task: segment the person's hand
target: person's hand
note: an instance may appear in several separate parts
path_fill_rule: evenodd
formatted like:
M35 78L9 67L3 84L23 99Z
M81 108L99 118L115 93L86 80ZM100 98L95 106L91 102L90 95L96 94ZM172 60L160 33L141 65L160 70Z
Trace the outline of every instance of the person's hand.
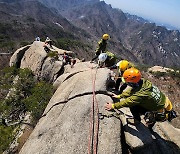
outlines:
M118 98L118 95L114 94L112 94L113 99L114 98Z
M112 110L113 108L112 107L112 103L108 103L108 101L105 105L105 110Z

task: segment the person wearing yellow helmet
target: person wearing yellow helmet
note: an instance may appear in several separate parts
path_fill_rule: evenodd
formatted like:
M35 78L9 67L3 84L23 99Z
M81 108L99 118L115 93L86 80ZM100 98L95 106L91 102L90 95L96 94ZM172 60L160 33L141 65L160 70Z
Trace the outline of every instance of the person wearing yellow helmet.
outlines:
M122 77L123 74L125 70L127 70L129 68L134 67L134 64L130 62L127 60L122 60L120 61L115 65L110 68L110 69L114 69L117 68L119 73L117 78L115 86L115 90L118 91L119 90L120 95L127 86L127 84L125 83L123 78ZM120 87L120 91L119 88L121 82L123 82L124 84Z
M98 58L98 57L100 54L105 52L107 44L107 40L111 37L107 34L105 34L101 37L103 38L98 42L98 47L97 47L95 56L94 59L93 57L91 61L93 61Z
M104 34L102 37L103 40L108 40L109 39L109 35L108 34Z
M105 104L105 108L106 110L119 109L123 107L129 107L135 119L140 122L141 120L140 114L148 115L145 113L158 113L153 122L146 121L151 130L156 121L170 120L168 121L170 121L177 116L175 112L172 108L172 104L166 96L155 86L148 80L141 77L141 73L138 69L134 68L129 68L131 69L127 69L123 74L123 77L125 81L129 86L122 94L118 95L113 94L113 97L116 98L120 99L120 102L111 103L107 103ZM160 115L162 116L157 116Z
M125 70L134 66L133 64L126 60L121 60L119 63L119 70L122 72L126 71Z

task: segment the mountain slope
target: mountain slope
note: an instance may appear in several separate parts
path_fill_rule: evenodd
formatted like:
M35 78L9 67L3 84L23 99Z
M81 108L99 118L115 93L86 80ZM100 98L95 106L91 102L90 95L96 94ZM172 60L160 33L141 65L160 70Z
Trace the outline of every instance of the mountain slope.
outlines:
M41 3L37 1L16 1L12 3L0 3L0 16L1 20L0 25L0 52L11 52L18 48L20 46L22 46L29 43L34 40L34 38L38 36L43 40L48 36L52 39L53 39L55 43L59 44L58 40L60 40L64 38L66 38L66 40L76 40L80 42L79 44L89 38L89 35L84 31L74 26L68 21L63 17L50 9L46 7ZM79 53L83 52L82 48L79 47L78 50L80 50ZM70 49L72 49L71 46Z
M92 3L87 3L83 5L76 5L76 7L69 7L64 10L61 8L59 8L59 12L75 25L82 28L88 32L93 35L95 40L100 37L104 33L109 33L111 37L110 44L110 50L116 53L122 57L122 58L126 58L135 62L137 61L143 64L154 65L159 65L175 67L180 67L180 33L177 31L170 31L163 27L157 26L144 20L144 21L129 15L125 14L120 10L114 9L109 5L107 5L104 1L100 2L94 2ZM58 1L59 6L67 4L66 1ZM52 7L49 0L46 0L48 3L50 7ZM88 1L84 0L84 3Z
M97 42L103 33L109 33L111 37L109 41L107 49L115 53L119 57L123 59L127 59L133 62L149 65L158 65L172 67L180 67L180 31L168 31L166 28L155 25L135 16L124 14L120 9L114 9L103 1L95 0L81 0L77 1L69 0L57 0L53 1L49 0L38 0L41 2L28 0L9 0L8 3L0 3L0 8L1 12L0 15L1 19L0 26L0 52L10 52L19 47L30 43L36 36L40 36L44 40L48 36L53 39L58 47L64 47L68 50L74 50L79 58L83 58L90 59L97 45ZM6 0L0 0L1 2Z
M48 0L39 0L40 2L51 8L54 8L58 11L64 11L70 8L79 6L80 5L88 4L96 2L99 2L99 0L72 0L74 1L70 0L52 0L54 1Z

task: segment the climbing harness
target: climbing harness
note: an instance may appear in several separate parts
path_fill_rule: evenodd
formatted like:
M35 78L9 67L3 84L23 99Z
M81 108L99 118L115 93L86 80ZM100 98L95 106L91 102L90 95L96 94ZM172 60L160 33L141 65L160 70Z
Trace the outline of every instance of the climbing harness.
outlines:
M146 112L144 118L145 122L148 124L149 124L153 123L157 121L162 122L168 120L169 122L173 119L177 117L176 112L173 110L169 111L166 111L161 113L161 112L156 111Z

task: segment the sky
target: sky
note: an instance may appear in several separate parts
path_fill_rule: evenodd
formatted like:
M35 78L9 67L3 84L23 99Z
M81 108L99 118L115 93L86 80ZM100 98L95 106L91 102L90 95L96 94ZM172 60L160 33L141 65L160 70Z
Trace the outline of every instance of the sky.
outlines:
M162 24L166 26L167 25L174 27L176 29L180 30L180 0L102 0L104 1L108 4L111 4L113 8L120 8L122 11L130 14L139 16L150 21L154 22L159 25Z

